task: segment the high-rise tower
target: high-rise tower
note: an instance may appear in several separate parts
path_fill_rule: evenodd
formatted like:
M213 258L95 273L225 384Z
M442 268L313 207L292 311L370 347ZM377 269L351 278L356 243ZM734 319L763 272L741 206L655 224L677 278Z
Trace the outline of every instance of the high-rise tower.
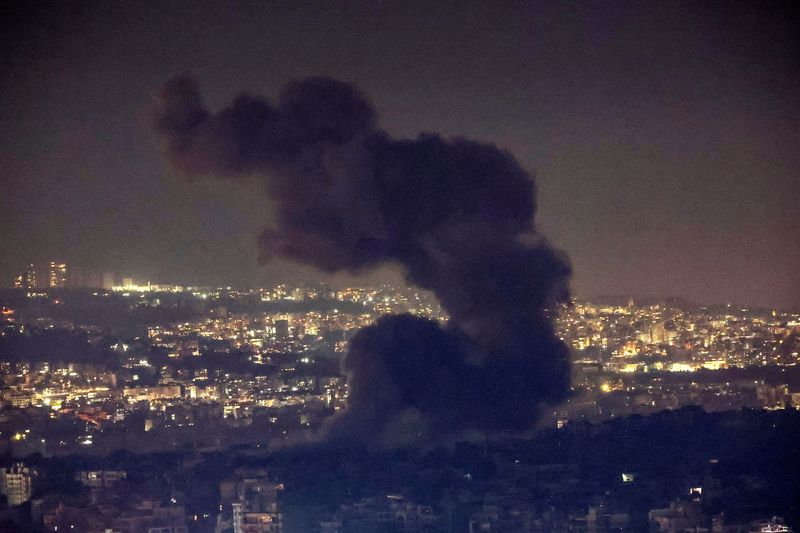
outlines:
M48 279L48 286L52 288L65 287L67 280L67 265L63 263L58 263L54 261L49 262Z

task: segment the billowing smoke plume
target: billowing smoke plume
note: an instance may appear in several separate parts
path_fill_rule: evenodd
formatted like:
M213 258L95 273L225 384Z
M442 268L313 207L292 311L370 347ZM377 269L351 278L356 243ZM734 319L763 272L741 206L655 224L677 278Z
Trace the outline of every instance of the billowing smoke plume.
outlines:
M218 114L206 111L195 80L183 76L168 82L158 95L155 128L166 140L172 162L186 174L228 176L259 175L276 207L275 220L260 238L263 255L289 258L328 271L358 272L390 261L402 265L411 284L433 291L449 314L448 326L407 315L385 317L355 335L343 364L352 390L346 412L334 418L328 430L329 438L384 444L410 436L419 438L469 431L513 431L528 428L545 405L565 398L569 388L568 350L554 334L546 308L566 295L569 266L534 230L535 192L533 181L511 155L489 144L425 134L413 140L396 140L377 127L374 110L361 93L349 84L327 78L310 78L288 84L276 104L257 96L241 95Z

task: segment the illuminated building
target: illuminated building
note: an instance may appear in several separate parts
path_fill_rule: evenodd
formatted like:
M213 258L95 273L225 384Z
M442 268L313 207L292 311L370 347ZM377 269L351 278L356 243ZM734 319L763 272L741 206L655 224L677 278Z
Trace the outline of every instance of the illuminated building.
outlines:
M6 403L14 407L21 408L27 407L31 405L34 397L33 393L29 391L16 390L12 391L9 391L4 394L4 399Z
M66 264L53 261L49 262L48 277L48 286L52 288L66 287L67 277L67 268Z
M31 263L25 271L25 272L15 277L14 284L15 288L22 289L33 289L37 287L37 280L35 266Z
M181 389L179 385L164 385L152 387L132 387L123 389L123 395L126 400L134 402L139 401L153 401L178 398L182 397Z
M221 508L224 512L218 516L218 529L223 529L225 525L236 533L272 533L281 531L281 515L278 510L278 491L283 490L283 486L269 481L266 472L262 470L238 469L235 473L234 479L221 482L220 486L221 502Z
M12 467L0 469L0 492L7 497L9 506L15 506L23 504L31 498L32 477L35 475L35 471L27 467L22 463L15 463Z

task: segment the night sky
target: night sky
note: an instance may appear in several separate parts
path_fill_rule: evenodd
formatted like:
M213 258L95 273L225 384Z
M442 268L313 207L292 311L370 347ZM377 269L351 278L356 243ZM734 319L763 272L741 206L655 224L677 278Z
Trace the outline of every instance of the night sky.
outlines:
M248 286L321 279L312 269L281 261L259 266L256 239L269 220L270 201L258 181L186 180L171 170L149 122L153 95L171 76L189 72L199 81L210 108L220 108L242 91L273 97L290 80L319 74L355 83L373 101L382 128L395 137L414 137L422 131L478 139L511 151L537 178L539 229L571 257L575 295L679 296L698 301L800 307L800 36L788 2L692 2L426 3L422 2L320 3L149 2L4 4L0 40L0 209L2 213L0 280L5 287L26 263L58 259L82 268L164 282ZM401 279L384 269L368 279Z

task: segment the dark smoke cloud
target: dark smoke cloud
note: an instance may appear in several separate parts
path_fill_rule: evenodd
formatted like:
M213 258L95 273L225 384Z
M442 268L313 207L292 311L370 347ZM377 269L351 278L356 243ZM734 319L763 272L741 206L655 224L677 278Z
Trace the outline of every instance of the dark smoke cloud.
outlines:
M168 82L158 95L154 127L165 138L173 165L189 175L261 176L276 209L275 220L260 238L263 257L282 256L328 271L361 271L389 261L403 265L409 282L434 292L451 317L447 326L407 315L386 317L355 334L343 364L352 390L347 410L329 425L328 437L385 445L465 431L517 431L531 426L544 405L564 399L569 391L568 351L553 331L547 307L566 296L569 267L564 257L549 246L534 230L535 192L532 178L510 154L489 144L425 134L413 140L395 140L377 127L375 113L366 98L350 84L324 78L310 78L288 84L276 104L257 96L241 95L218 114L206 111L195 80L183 76Z

